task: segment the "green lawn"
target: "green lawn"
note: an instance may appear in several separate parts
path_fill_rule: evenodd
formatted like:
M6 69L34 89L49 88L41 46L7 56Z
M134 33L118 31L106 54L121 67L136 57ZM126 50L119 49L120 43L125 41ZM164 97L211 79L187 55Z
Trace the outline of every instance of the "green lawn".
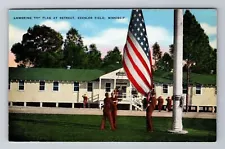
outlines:
M147 133L145 125L145 117L132 117L118 116L118 128L115 132L110 131L108 122L107 125L106 130L102 131L99 130L101 120L101 116L79 115L56 115L22 114L9 114L9 141L72 141L95 142L107 141L108 142L114 141L125 142L162 142L173 141L177 142L180 141L184 142L188 141L199 142L216 141L216 119L183 119L183 123L184 127L189 133L185 135L171 134L166 131L171 127L172 123L172 118L159 118L157 117L153 118L154 128L154 133Z

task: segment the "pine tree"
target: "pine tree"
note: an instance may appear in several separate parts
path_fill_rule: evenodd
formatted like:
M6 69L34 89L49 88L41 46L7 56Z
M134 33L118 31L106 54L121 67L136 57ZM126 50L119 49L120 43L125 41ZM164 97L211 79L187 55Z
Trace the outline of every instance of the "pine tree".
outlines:
M72 28L67 32L65 41L64 46L64 67L68 66L67 65L71 66L71 68L85 68L86 57L86 53L85 52L86 48L83 46L83 42L81 36L78 31L74 28Z
M208 36L204 33L204 31L201 26L197 21L194 15L193 16L189 10L186 10L184 16L184 24L183 31L184 35L183 48L183 56L184 60L191 61L196 63L196 65L192 67L192 71L194 72L201 73L208 73L211 71L209 65L211 62L210 56L213 50L210 45Z

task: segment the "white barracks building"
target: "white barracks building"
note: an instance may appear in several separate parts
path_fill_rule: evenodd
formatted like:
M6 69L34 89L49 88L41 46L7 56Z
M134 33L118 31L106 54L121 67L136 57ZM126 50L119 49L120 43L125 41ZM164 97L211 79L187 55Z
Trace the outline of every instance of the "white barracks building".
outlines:
M9 68L8 100L10 106L23 106L27 107L31 106L40 107L53 107L76 108L81 108L83 101L82 95L86 94L88 96L89 108L101 108L102 101L106 92L111 93L115 88L119 88L119 100L118 109L123 110L143 110L142 104L142 100L144 97L137 93L128 79L125 74L123 68L114 71L106 74L102 70L79 69L63 69L41 68ZM217 97L216 90L216 82L213 84L194 84L189 86L189 111L204 112L216 112ZM172 80L158 77L154 77L155 88L157 97L161 96L165 99L173 94L173 84ZM182 93L186 94L186 88L184 88ZM164 101L164 105L166 105L166 101Z

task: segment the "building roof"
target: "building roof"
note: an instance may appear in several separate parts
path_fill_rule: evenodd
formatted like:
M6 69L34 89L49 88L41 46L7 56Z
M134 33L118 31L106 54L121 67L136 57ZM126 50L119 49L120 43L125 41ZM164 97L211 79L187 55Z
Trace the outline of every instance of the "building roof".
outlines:
M10 67L9 70L9 79L14 80L44 80L53 81L51 80L58 81L92 81L98 79L102 74L103 76L104 72L100 70L94 69L73 69L45 68L16 68Z
M99 78L105 74L104 71L99 70L95 69L69 69L49 68L18 68L10 67L9 70L9 78L12 80L34 80L63 81L91 81L99 79ZM216 75L202 74L191 73L190 78L190 84L196 85L194 84L211 85L216 85ZM153 75L153 79L155 84L173 84L173 73L169 72L160 71L156 71ZM184 71L183 76L183 83L186 84L186 74ZM118 71L122 71L122 69L118 69L118 70L109 73L107 74L113 73Z
M204 85L205 86L212 86L216 85L216 75L214 74L202 74L190 73L190 78L189 83L193 85L200 84ZM153 80L155 84L173 84L173 72L159 71L160 70L153 72ZM103 79L128 79L125 73L123 68L119 68L121 69L118 69L109 73L105 74L102 76L100 77ZM185 72L183 72L183 84L186 84L187 80L187 73Z
M189 83L194 85L199 84L201 84L205 86L210 85L208 86L212 85L216 85L216 75L214 74L201 74L191 73L189 79L190 77ZM156 71L155 73L154 71L153 77L154 83L158 84L156 83L163 84L161 83L173 84L173 74L172 72ZM183 83L186 84L187 80L187 73L185 72L183 72Z

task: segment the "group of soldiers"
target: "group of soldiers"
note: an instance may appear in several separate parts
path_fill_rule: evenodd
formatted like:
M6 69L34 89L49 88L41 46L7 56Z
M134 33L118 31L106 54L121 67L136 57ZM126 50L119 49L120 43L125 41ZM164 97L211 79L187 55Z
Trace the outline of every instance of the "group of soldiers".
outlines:
M118 96L118 92L116 89L111 93L111 97L109 97L109 93L105 93L104 105L103 110L103 115L101 123L101 125L100 129L102 130L106 129L105 128L106 119L108 119L111 127L111 130L115 130L116 128L116 122L117 112ZM88 99L86 94L85 94L81 97L83 97L83 108L87 108L88 103Z
M105 93L104 103L103 112L103 117L102 117L100 129L102 130L106 129L105 128L106 119L108 119L110 124L111 130L116 130L117 127L116 122L117 112L118 96L118 92L116 89L111 93L111 97L109 97L109 93ZM154 90L152 92L147 94L147 98L143 99L145 100L146 114L146 125L148 133L153 131L152 118L152 114L156 107L158 102L158 109L160 113L161 111L163 106L164 100L161 95L160 97L156 98L156 94ZM172 97L167 97L166 99L167 103L166 110L167 108L169 113L170 112L172 108ZM83 95L84 101L84 108L87 107L87 96Z
M105 128L106 119L108 119L110 124L111 130L115 130L117 128L116 124L117 110L118 99L117 96L118 98L118 93L115 89L111 94L111 96L110 98L108 93L105 93L104 106L103 111L103 115L101 123L101 125L100 129L102 130L106 129Z
M166 106L166 108L165 111L167 108L168 112L172 111L172 97L168 96L166 99L167 103ZM163 100L162 96L160 96L157 98L158 104L158 110L160 113L163 107L164 99Z

